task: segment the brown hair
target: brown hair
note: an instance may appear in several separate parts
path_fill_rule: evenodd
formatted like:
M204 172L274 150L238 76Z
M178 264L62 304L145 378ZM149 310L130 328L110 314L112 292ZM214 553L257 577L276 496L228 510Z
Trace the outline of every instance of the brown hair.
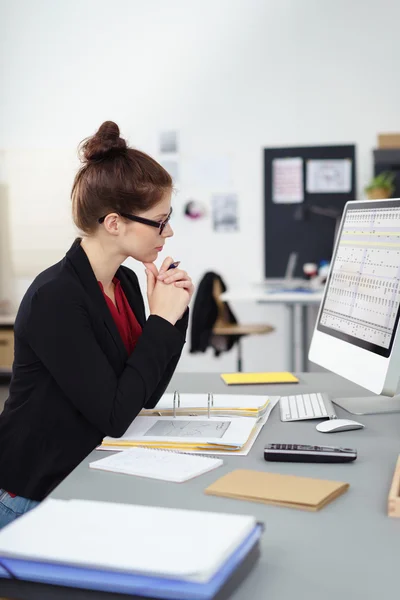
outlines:
M99 218L112 212L118 212L134 213L148 210L162 200L164 193L173 187L171 176L157 161L141 151L128 147L126 141L120 137L119 127L113 121L105 121L95 135L86 139L81 143L79 148L82 165L75 178L71 194L72 202L73 218L76 225L81 231L88 234L93 233L97 226Z

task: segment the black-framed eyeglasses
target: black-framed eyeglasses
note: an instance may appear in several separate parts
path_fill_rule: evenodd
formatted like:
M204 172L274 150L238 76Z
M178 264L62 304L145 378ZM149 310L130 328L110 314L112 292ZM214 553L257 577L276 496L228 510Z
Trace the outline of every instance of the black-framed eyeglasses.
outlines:
M130 214L121 212L119 214L123 217L135 222L137 222L154 227L159 228L159 234L162 235L163 231L170 220L172 215L172 207L170 213L164 221L156 221ZM98 219L98 221L100 224L104 222L106 215Z

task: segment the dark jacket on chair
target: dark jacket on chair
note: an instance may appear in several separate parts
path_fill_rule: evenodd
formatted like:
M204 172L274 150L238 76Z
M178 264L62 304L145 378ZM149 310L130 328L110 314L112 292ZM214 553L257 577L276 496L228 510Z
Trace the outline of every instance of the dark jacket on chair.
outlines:
M131 269L121 266L116 273L129 303L143 330L132 354L128 354L85 252L77 239L62 261L38 275L23 298L15 323L15 356L9 396L0 419L0 489L34 500L43 500L106 436L119 437L123 434L142 408L154 407L164 392L176 367L184 344L189 311L174 325L154 314L146 320L144 304L137 277Z
M226 290L226 286L222 278L217 274L213 272L207 272L199 283L192 311L191 334L191 344L190 353L205 352L209 346L213 347L215 356L219 356L221 352L230 350L241 336L234 335L214 335L212 331L218 317L218 309L217 304L213 295L213 288L215 277L219 280L224 293ZM235 316L227 303L224 303L225 307L225 317L227 322L231 324L237 324L237 320Z

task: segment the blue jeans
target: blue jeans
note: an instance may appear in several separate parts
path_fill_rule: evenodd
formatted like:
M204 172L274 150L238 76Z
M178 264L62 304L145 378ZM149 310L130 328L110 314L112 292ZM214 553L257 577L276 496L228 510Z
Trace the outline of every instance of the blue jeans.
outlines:
M36 507L39 503L38 501L30 500L19 496L11 497L7 491L0 489L0 529L4 527L11 522L23 514Z

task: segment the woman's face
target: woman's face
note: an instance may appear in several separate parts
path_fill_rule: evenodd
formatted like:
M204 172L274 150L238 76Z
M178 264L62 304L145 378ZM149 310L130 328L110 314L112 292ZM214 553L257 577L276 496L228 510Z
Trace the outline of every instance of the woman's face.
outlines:
M122 246L121 251L125 254L141 262L154 262L162 250L167 238L173 236L174 233L169 222L164 228L160 236L160 229L147 224L131 221L124 219L121 229L120 242ZM165 192L163 199L158 204L144 212L136 213L136 215L146 219L160 223L166 220L171 210L171 199L172 191Z

